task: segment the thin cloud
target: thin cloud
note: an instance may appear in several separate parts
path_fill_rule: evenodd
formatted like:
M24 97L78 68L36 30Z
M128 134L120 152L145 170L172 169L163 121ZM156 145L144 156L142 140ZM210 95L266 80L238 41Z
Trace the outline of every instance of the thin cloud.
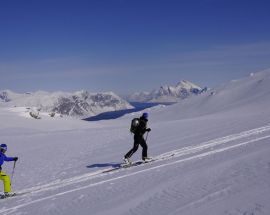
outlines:
M248 64L252 62L253 63L264 61L264 63L269 62L270 56L270 42L265 42L261 43L256 43L250 44L238 45L218 46L211 49L191 52L183 53L177 55L172 57L167 62L167 64L172 66L187 67L194 67L194 65L201 66L212 66L225 65L229 63L237 64L244 63ZM270 62L269 65L270 67Z

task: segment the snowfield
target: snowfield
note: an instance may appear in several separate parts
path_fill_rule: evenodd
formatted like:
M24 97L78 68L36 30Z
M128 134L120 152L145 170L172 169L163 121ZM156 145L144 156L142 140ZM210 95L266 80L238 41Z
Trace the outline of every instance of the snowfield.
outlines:
M110 170L119 166L125 153L132 147L133 138L129 131L130 120L135 116L140 116L141 113L130 114L116 120L89 122L68 118L43 116L41 120L36 120L8 108L0 108L0 141L8 144L7 156L19 156L12 184L18 196L7 199L0 200L0 214L22 214L96 215L218 215L270 215L270 209L270 100L270 69L239 80L233 81L201 95L184 100L172 106L159 106L148 110L150 118L149 125L152 129L148 136L149 155L156 159L155 161L125 169ZM11 175L13 162L3 165L3 169ZM139 160L141 155L141 147L132 158L133 161Z

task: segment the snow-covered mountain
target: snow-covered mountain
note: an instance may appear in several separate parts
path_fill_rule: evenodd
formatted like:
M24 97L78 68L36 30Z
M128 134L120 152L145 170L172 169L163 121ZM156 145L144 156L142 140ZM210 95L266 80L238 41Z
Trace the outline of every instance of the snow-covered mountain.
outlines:
M21 106L40 109L40 111L47 112L54 112L65 115L77 117L86 117L96 115L103 112L110 111L133 108L130 104L112 92L102 93L90 93L87 91L79 91L74 93L56 92L51 93L42 91L31 93L18 94L8 90L0 92L0 106Z
M175 86L162 86L158 89L154 90L151 92L140 92L132 94L128 96L127 95L127 100L131 102L176 102L180 100L184 99L192 95L197 95L201 93L202 91L206 91L208 89L206 88L202 89L202 88L188 81L181 81Z
M195 97L185 100L180 103L170 106L166 108L166 112L158 113L156 118L176 119L193 118L196 116L201 116L220 112L225 111L229 112L231 110L235 111L237 109L253 109L257 111L266 111L263 109L256 109L255 106L262 107L267 107L268 101L268 97L270 101L270 69L264 71L255 73L251 73L250 76L237 80L233 80L218 87L214 89L208 90L207 92ZM251 115L256 113L251 111L249 114ZM158 112L163 110L155 110Z
M170 106L158 106L148 110L149 114L148 126L153 130L148 134L148 152L156 161L125 169L110 170L119 166L125 153L133 146L133 137L129 131L130 120L141 113L133 113L115 120L88 122L71 118L51 118L47 115L47 120L30 120L13 112L8 108L0 108L0 140L8 145L7 156L19 156L14 174L12 161L1 166L8 175L13 175L12 188L19 196L0 200L0 214L7 215L19 214L66 215L90 215L140 215L144 214L165 215L266 215L270 214L270 156L270 69L242 79L233 81L210 91ZM141 159L141 148L130 158L134 161Z

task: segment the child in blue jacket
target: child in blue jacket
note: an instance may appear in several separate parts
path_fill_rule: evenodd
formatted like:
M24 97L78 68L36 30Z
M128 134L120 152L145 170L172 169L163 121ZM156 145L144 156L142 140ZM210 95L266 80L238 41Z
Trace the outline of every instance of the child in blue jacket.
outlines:
M5 161L15 161L15 163L18 159L18 157L7 157L5 154L5 153L7 150L7 145L5 144L1 144L0 147L0 180L2 180L4 185L4 196L7 197L10 195L11 191L10 177L4 172L2 170L2 166Z

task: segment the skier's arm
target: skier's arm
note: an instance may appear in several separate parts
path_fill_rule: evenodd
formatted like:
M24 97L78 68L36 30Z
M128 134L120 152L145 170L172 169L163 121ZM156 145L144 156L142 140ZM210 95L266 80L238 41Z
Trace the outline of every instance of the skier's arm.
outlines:
M147 128L147 121L141 120L140 121L137 131L138 129L138 133L141 135L143 135L147 132L151 131L151 129L149 128Z
M11 161L15 161L15 157L9 157L5 156L3 157L5 162L6 160L7 162Z
M149 132L151 131L151 128L147 128L147 124L142 130L142 134L146 134L144 133Z
M147 129L148 128L144 127L140 129L140 134L143 135L146 133Z

